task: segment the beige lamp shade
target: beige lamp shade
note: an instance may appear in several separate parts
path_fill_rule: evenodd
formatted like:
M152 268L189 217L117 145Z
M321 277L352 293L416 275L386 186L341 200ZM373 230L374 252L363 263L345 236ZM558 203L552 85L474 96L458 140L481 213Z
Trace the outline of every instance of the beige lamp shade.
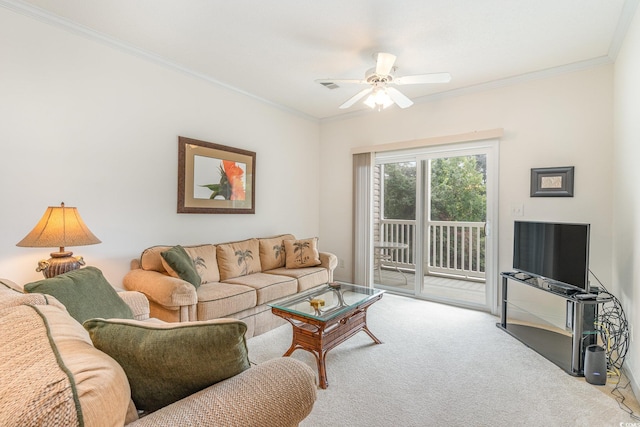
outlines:
M63 202L60 207L48 207L44 214L38 223L29 234L16 244L20 247L58 247L62 248L70 246L81 246L102 243L88 228L80 216L76 207L65 207Z
M52 259L40 262L37 271L43 271L44 277L51 277L64 272L79 268L84 263L81 257L71 257L72 252L65 252L64 247L96 244L101 242L87 227L75 207L65 207L63 202L60 207L48 207L41 219L29 234L16 244L20 247L59 247L59 252L51 253ZM54 269L54 260L56 265Z

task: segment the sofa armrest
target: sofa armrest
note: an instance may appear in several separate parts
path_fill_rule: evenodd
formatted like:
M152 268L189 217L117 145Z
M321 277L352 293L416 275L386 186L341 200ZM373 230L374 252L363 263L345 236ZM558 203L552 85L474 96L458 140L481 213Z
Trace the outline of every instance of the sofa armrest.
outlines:
M137 269L128 272L123 279L123 284L126 289L132 291L137 291L143 293L149 300L162 306L175 309L179 307L197 305L198 299L195 287L186 281L163 274L156 271Z
M321 266L327 269L329 274L329 282L333 282L333 272L337 266L338 262L337 256L331 253L325 252L319 252L320 262L321 260Z
M241 427L290 427L297 426L311 412L317 396L316 374L309 366L295 359L287 358L278 358L254 366L233 377L205 389L148 415L128 425L132 427L152 426L157 427L172 427L179 425Z
M146 296L140 292L134 291L119 291L118 294L123 300L131 309L135 320L148 320L150 316L150 311L149 302Z
M24 293L24 288L16 283L7 279L1 278L0 279L0 286L7 288L20 293Z

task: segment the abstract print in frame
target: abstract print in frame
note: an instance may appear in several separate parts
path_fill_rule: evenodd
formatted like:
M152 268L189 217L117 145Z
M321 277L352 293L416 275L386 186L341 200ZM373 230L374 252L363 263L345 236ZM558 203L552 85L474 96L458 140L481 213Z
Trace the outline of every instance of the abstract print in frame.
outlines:
M178 213L236 213L255 214L255 169L256 153L245 150L179 136L178 147Z

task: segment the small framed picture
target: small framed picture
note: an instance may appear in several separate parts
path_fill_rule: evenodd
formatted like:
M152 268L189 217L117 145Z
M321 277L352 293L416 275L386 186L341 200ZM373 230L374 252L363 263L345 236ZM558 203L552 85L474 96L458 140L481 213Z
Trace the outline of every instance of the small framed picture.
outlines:
M531 168L531 182L530 197L573 197L574 193L574 166L569 167Z
M255 171L256 153L249 151L179 136L178 165L178 213L222 213L227 214L236 213L255 214Z

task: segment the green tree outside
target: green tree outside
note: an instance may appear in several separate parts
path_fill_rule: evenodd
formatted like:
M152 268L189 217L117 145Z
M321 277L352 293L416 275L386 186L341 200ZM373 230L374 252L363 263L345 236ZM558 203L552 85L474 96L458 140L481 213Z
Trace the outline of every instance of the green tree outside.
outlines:
M416 209L416 162L404 162L402 163L392 163L384 165L384 217L387 219L393 219L414 220Z
M443 158L432 160L431 189L431 219L438 221L459 221L482 222L486 221L486 176L484 162L478 162L478 156L457 157Z
M486 220L486 156L465 156L435 159L431 161L431 219L438 221L463 221L482 222ZM384 219L395 219L414 220L416 209L416 161L384 164Z

